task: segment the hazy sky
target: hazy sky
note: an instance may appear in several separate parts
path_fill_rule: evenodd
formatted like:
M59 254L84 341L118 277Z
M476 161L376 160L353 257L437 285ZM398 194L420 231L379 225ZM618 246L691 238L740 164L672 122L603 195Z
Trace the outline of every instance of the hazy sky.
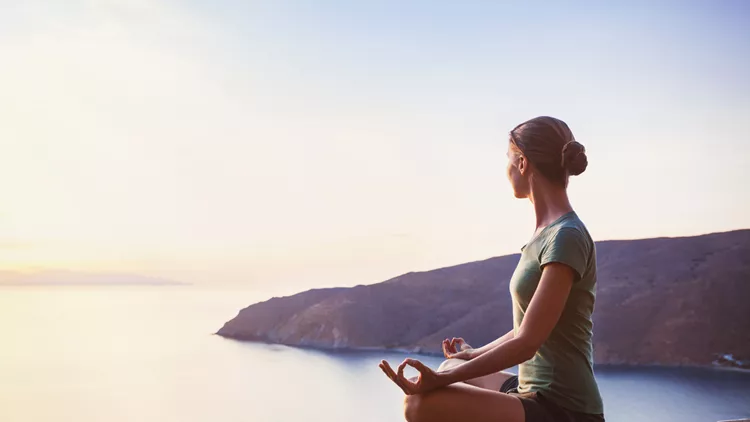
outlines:
M423 270L517 252L535 229L531 204L514 199L504 173L508 131L525 119L550 114L565 120L588 151L590 166L582 176L571 180L571 200L596 239L689 235L750 227L750 77L750 2L584 2L550 7L547 2L217 1L96 0L0 1L0 270L59 268L90 271L125 271L206 284L231 284L276 291L377 282L408 271Z

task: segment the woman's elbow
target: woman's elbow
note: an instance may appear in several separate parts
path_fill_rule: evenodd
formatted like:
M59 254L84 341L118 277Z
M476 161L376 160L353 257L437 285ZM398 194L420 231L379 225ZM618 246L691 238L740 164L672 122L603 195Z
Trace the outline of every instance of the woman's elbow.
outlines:
M538 350L538 348L527 348L529 349L525 349L522 355L523 362L530 360L534 357Z
M519 340L519 354L522 362L526 362L534 357L541 346L541 344L528 338L520 337Z

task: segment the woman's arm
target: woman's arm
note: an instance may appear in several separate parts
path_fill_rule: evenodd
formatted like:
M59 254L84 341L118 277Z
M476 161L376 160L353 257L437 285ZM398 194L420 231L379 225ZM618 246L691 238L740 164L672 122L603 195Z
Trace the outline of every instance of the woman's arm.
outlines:
M469 359L473 359L477 357L482 355L488 351L493 349L499 345L515 337L512 329L509 332L487 344L479 348L467 350Z
M501 342L501 338L495 341L498 345L463 364L440 373L440 377L444 377L444 383L449 384L483 376L506 369L524 362L533 357L555 327L564 309L566 302L574 281L575 271L567 265L558 263L550 263L544 267L538 287L533 296L517 334L506 341Z

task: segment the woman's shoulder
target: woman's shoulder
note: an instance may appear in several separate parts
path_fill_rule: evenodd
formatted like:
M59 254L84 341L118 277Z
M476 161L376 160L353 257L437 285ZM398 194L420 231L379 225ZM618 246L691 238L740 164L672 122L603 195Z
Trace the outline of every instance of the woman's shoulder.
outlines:
M583 236L590 239L591 237L587 228L585 224L575 212L571 212L561 221L557 231L566 230L572 230L579 233Z
M548 235L547 243L555 243L563 240L572 241L589 246L593 246L594 244L593 240L585 224L578 216L575 212L571 212L559 221L554 228Z

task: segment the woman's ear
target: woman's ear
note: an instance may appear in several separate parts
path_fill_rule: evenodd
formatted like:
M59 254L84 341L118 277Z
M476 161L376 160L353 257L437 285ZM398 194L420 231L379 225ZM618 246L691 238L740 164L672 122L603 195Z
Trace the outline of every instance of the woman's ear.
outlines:
M526 158L523 154L519 154L518 163L518 168L521 175L526 175L524 174L528 171L529 165L529 164Z

